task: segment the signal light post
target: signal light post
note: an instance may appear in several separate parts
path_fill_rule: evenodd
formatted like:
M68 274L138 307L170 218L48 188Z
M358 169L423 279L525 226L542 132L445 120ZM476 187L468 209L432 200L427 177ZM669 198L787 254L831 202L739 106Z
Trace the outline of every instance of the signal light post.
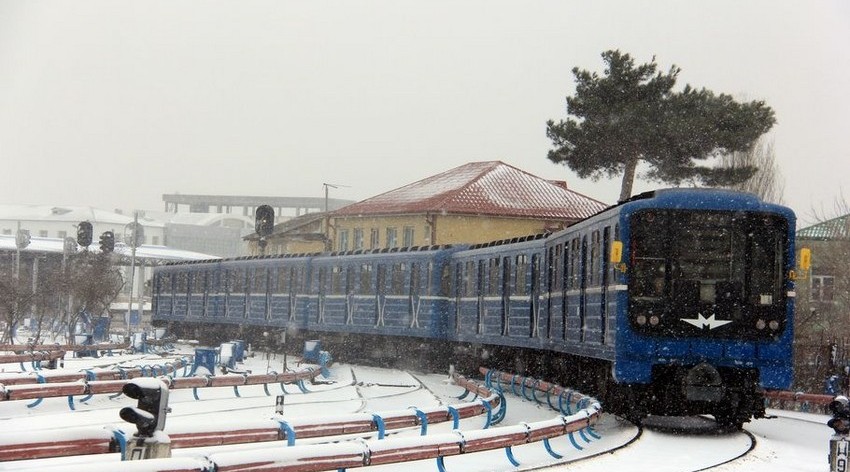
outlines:
M850 441L848 441L848 434L850 434L850 399L842 395L835 397L829 405L829 409L833 416L826 424L836 432L830 440L829 456L830 468L830 472L845 472L850 470Z
M167 458L171 456L170 447L170 440L164 432L166 415L170 410L168 406L169 388L161 381L155 378L136 378L124 385L122 389L123 394L138 401L137 407L125 407L120 410L119 415L122 419L136 425L137 431L127 445L126 460L139 460L157 458Z

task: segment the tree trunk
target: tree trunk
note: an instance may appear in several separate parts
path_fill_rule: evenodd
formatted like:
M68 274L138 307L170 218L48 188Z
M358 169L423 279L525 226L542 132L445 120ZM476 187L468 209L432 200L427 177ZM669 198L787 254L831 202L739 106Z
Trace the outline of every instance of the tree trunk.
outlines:
M622 202L631 197L631 194L637 166L639 159L637 155L635 155L627 162L624 171L619 202Z

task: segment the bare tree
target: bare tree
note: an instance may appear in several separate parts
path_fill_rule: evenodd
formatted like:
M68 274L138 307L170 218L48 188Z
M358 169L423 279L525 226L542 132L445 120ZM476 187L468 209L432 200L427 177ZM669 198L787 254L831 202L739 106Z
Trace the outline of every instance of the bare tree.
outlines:
M784 180L775 159L774 143L761 138L747 151L741 151L723 155L719 161L719 167L731 169L746 168L758 168L752 177L742 183L729 186L730 188L755 194L767 201L775 203L782 203L784 188Z
M32 302L34 295L30 281L25 280L17 276L12 270L5 270L0 273L0 319L3 323L2 335L0 335L0 343L14 342L14 332L29 312L29 307Z
M95 317L107 312L110 305L116 298L124 284L123 278L113 262L111 253L105 253L95 254L85 251L74 256L69 266L69 293L72 303L67 324L69 339L73 339L75 325L85 313Z

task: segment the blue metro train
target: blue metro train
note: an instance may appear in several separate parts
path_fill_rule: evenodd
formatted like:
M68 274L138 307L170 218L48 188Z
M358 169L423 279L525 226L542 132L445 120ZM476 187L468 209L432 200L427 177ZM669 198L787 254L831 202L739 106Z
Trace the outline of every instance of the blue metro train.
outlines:
M555 233L475 245L433 246L215 260L171 264L154 269L153 321L183 336L195 336L208 343L238 335L258 343L263 334L283 332L301 339L322 338L336 355L421 358L435 362L469 360L468 369L483 362L590 391L610 410L638 420L648 415L712 414L721 423L738 426L752 417L764 416L763 389L788 389L792 380L792 347L794 307L795 215L789 208L764 202L750 194L714 189L667 189L642 194Z

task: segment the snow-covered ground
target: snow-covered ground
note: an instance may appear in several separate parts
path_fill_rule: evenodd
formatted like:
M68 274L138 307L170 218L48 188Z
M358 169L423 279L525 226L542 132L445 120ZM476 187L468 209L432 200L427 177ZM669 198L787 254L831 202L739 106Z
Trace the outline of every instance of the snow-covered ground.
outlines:
M707 434L676 434L665 428L646 427L638 437L639 429L610 415L604 415L594 431L602 438L596 439L589 435L555 438L549 441L552 452L563 457L557 460L540 442L511 448L511 455L520 466L513 466L505 449L446 457L443 462L447 471L567 470L580 472L622 470L682 471L704 469L742 455L738 459L713 469L721 471L819 471L828 469L826 459L831 429L826 426L827 416L773 411L776 418L759 420L746 424L745 429L753 434L758 444L750 452L751 438L743 433ZM447 375L418 373L343 364L334 364L327 384L307 385L309 392L304 393L294 386L286 386L284 418L288 420L391 411L412 407L427 408L469 401L457 399L464 390L447 381ZM281 393L280 386L273 385L268 397L262 386L240 386L238 398L232 387L199 389L197 401L191 390L171 390L166 432L198 428L238 427L270 418L274 412L275 396ZM0 402L1 439L17 431L43 433L44 437L82 427L118 426L129 432L134 427L119 420L118 409L135 404L130 398L99 395L84 403L75 402L76 410L70 412L66 398L46 399L35 408L27 408L27 401ZM506 418L499 427L554 418L558 415L546 406L508 394ZM120 459L115 453L6 463L0 463L0 470L36 470L49 466L74 466L88 463L113 464ZM95 359L67 359L64 371L106 367L117 361L129 366L163 362L160 357L136 355ZM283 447L279 442L173 450L173 457L194 457L222 451L259 451ZM256 373L284 369L282 356L258 356L246 360L246 367ZM435 460L419 461L369 467L378 471L433 471L438 467ZM462 420L458 429L465 431L482 429L485 419L476 417ZM451 422L430 425L428 434L450 433L452 428ZM393 438L419 436L418 427L387 435ZM325 438L300 440L296 444L328 442ZM15 366L6 365L4 376L14 375ZM294 368L297 360L290 357L287 367Z

